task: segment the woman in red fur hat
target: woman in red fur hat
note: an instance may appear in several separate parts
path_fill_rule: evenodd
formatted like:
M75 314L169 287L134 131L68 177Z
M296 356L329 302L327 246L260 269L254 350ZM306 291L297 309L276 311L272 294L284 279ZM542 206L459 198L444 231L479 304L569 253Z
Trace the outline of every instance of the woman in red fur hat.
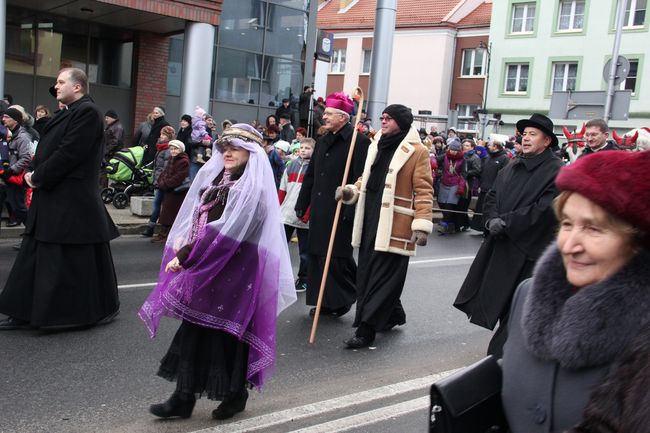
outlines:
M502 363L503 373L502 399L512 433L536 431L590 433L609 431L621 433L647 433L650 416L650 285L650 190L647 186L649 180L650 152L603 151L580 159L572 165L562 168L556 180L557 187L562 191L555 201L555 209L560 225L557 237L537 263L533 277L521 283L514 298Z

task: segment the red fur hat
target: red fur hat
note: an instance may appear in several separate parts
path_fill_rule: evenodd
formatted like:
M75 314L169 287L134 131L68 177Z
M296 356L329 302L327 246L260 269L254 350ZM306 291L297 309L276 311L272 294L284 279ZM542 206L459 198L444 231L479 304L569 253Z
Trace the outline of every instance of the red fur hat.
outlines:
M650 190L648 186L650 179L650 151L640 152L633 152L614 150L598 152L581 158L574 163L561 169L555 182L559 190L576 192L597 204L610 213L637 227L646 233L650 235Z

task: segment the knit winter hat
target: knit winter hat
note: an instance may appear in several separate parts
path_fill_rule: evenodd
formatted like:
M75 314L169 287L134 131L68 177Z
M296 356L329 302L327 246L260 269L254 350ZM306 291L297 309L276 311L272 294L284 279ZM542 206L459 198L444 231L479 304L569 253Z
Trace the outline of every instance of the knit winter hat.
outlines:
M169 126L166 126L161 129L161 134L168 138L170 140L174 139L175 133L175 131L173 127Z
M109 117L113 119L119 119L118 115L115 110L111 109L110 109L106 111L105 116L105 117Z
M172 140L169 142L169 146L173 146L179 149L180 149L181 152L185 152L185 146L183 142L179 140Z
M189 114L185 114L181 116L181 120L188 122L191 126L192 118Z
M22 124L23 122L23 116L21 112L17 109L12 107L7 109L4 114L8 116L18 123L18 124Z
M278 141L274 143L275 148L281 150L286 154L289 153L290 149L290 143L289 143L286 141L282 140L278 140Z
M400 104L391 104L383 110L382 114L386 114L395 120L398 125L402 131L408 130L413 122L413 116L410 108Z
M460 151L462 150L462 146L460 141L461 140L456 137L454 137L447 140L447 145L449 149L449 150Z
M559 190L576 192L592 201L610 213L639 228L647 234L650 234L650 189L648 185L650 181L650 175L648 169L650 165L650 151L638 152L616 151L602 151L579 158L576 162L561 169L555 182Z

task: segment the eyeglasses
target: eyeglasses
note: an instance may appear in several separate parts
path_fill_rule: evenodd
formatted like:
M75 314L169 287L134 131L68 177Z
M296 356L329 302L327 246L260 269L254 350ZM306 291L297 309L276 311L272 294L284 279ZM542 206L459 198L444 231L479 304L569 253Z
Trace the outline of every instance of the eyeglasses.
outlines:
M342 115L341 113L333 111L329 111L325 110L323 114L324 115L331 116L336 114L341 115Z
M385 116L381 116L381 120L382 122L384 121L389 122L387 121L393 120L393 118L387 115L383 115Z

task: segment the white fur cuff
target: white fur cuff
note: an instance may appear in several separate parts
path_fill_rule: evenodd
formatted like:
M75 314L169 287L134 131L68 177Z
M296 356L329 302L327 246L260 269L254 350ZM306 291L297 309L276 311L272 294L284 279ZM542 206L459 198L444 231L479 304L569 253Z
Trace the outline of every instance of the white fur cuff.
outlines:
M426 233L429 234L432 232L433 228L433 222L429 220L421 219L414 219L411 225L411 230L414 231L421 231Z

